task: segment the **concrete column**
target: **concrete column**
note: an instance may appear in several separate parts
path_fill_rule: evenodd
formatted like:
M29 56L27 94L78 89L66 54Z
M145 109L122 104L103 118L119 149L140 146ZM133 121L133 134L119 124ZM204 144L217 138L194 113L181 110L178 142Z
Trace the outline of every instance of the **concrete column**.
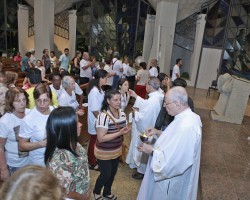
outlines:
M18 5L18 40L19 50L22 56L24 56L27 50L27 44L28 32L29 14L29 8L26 6L19 4Z
M43 54L42 52L44 48L45 49L52 50L54 45L54 0L34 0L34 14L35 34L35 43L34 41L36 53L35 56L37 59L41 59Z
M150 53L153 43L154 34L155 20L156 15L149 15L148 13L145 27L144 39L143 48L143 52L142 57L143 55L144 61L146 61L148 63L150 55Z
M70 10L69 13L69 47L68 47L70 51L69 54L70 58L73 58L75 56L76 40L76 25L77 21L76 10Z
M203 38L206 21L205 18L206 15L204 14L200 14L196 23L196 33L195 38L194 49L193 53L191 57L190 66L190 80L187 81L188 86L194 86L195 84L198 71L199 62L201 54L200 55L202 44Z
M178 3L174 3L170 2L161 1L157 3L156 16L154 31L153 45L151 49L149 60L156 58L158 60L158 64L161 69L161 72L164 72L168 74L170 73L170 67L171 59L173 44L175 30L176 20L178 8Z

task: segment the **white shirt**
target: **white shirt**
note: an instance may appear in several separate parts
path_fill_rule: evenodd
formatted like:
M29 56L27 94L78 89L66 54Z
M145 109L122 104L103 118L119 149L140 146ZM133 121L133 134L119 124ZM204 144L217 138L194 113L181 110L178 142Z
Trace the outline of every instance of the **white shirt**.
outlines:
M100 111L101 109L102 104L104 97L104 93L101 89L101 94L97 87L93 87L90 92L88 96L88 133L92 135L96 135L96 127L95 129L96 118L92 112L96 111Z
M65 89L63 89L63 90L59 98L58 97L58 102L60 106L69 106L73 108L75 111L78 108L79 104L77 101L76 96L74 91L73 90L71 96L67 93Z
M64 89L63 89L62 85L61 85L59 90L58 90L53 87L53 84L49 85L50 89L57 95L57 99L59 99L59 98L62 93ZM80 87L76 82L75 85L75 91L74 89L75 94L80 95L83 93L82 89Z
M123 72L120 71L120 69L123 69L122 62L116 58L113 58L112 62L113 64L113 66L111 67L114 72L121 77L123 73Z
M109 65L106 64L104 67L104 71L105 70L109 73L113 73L114 72ZM112 86L113 82L114 76L112 76L108 78L107 81L106 85Z
M158 75L158 71L156 67L152 67L149 71L150 76L153 77L157 77Z
M124 63L122 64L123 68L123 75L126 76L127 76L127 72L129 67L129 64Z
M90 62L83 59L80 61L80 77L82 77L91 78L92 74L92 70L90 65L86 70L85 68L85 70L81 68L88 65L89 63Z
M58 90L53 87L53 84L52 84L48 86L50 87L50 89L57 95L57 99L59 99L60 95L62 94L63 88L61 85L59 90Z
M23 119L21 122L20 127L19 136L26 139L30 139L30 142L37 142L46 139L46 125L49 115L45 115L39 112L35 106ZM44 159L45 147L43 147L30 151L29 154L29 164L32 165L36 165L45 166ZM52 106L49 107L49 108L51 112L54 108Z
M175 65L172 72L172 76L171 80L173 81L177 78L176 74L179 74L180 76L180 69L178 65Z
M28 157L29 153L27 152L20 152L18 149L18 144L17 140L22 119L19 118L12 113L5 113L0 119L0 137L2 138L6 138L5 150L5 154L7 165L13 167L23 167L29 164L28 161ZM28 112L29 114L30 109L25 109L25 114L26 116Z

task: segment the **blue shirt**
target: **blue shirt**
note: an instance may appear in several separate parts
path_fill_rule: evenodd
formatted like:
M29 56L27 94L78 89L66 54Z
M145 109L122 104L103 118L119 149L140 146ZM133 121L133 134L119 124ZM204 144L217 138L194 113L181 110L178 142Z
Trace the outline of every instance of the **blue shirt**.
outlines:
M69 56L67 56L64 54L62 54L59 59L60 63L61 61L60 68L61 68L65 69L67 72L69 65Z

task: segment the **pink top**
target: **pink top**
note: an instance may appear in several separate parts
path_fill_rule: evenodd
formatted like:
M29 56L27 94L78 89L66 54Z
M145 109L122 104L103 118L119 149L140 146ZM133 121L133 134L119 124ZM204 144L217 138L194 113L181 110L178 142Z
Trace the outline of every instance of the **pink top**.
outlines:
M15 62L21 62L22 61L22 57L20 56L15 56L14 59Z

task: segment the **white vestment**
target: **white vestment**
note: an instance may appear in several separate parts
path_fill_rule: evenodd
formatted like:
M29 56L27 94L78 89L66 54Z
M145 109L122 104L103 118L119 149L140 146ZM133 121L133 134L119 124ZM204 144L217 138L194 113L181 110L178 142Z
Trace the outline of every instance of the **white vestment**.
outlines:
M196 200L197 196L198 182L200 164L201 142L202 132L201 130L202 124L199 116L191 111L191 109L188 109L175 116L174 120L165 130L155 142L153 156L150 156L147 167L138 195L137 200Z
M142 99L139 95L136 99L134 106L135 107L139 108L139 112L135 112L135 116L132 123L131 137L131 141L128 153L126 159L126 163L129 164L130 168L137 168L138 172L144 174L146 169L147 161L148 163L148 158L147 154L142 153L137 150L137 146L141 144L140 135L140 133L144 132L147 128L152 127L154 127L157 117L160 111L164 95L158 91L156 91L149 94L149 99Z

